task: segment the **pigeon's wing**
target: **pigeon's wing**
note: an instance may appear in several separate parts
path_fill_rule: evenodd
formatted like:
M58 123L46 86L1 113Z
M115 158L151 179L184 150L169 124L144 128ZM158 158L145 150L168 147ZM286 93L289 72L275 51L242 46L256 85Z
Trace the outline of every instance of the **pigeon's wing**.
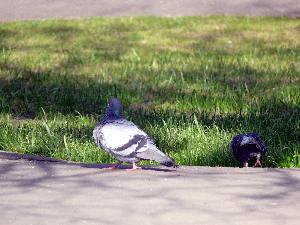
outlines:
M111 123L106 124L101 127L99 136L100 146L107 151L112 153L117 156L126 157L132 157L134 152L139 150L145 146L146 141L149 137L145 132L140 129L133 123L124 119L118 120Z
M136 157L136 153L139 152L144 151L147 145L147 136L139 134L136 134L124 144L119 147L115 148L111 148L110 151L115 155L121 157L128 157L133 158L131 157Z
M232 152L235 158L239 158L240 154L239 147L241 141L243 137L243 135L236 135L233 139L231 143L231 146Z
M267 146L265 144L262 140L260 136L258 134L254 133L251 133L247 135L251 136L256 139L261 149L261 152L263 156L265 154L267 150Z

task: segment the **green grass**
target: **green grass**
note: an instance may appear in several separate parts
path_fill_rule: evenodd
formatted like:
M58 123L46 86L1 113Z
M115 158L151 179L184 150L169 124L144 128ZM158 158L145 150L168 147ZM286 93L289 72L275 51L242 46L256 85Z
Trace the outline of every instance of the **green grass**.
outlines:
M236 134L246 132L258 132L268 145L268 154L264 159L264 165L270 167L300 167L300 21L296 19L280 18L210 17L154 18L156 17L129 18L33 21L0 24L0 149L51 156L74 161L104 163L113 162L113 158L97 148L92 139L92 130L96 122L104 111L108 100L112 95L120 98L124 104L125 115L141 127L153 137L160 149L176 159L182 165L238 166L231 156L229 145L232 137Z

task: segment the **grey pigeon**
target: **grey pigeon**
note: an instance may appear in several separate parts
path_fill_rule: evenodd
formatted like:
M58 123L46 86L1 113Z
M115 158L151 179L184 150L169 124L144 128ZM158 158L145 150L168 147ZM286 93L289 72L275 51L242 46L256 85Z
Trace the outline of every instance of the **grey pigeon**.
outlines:
M231 147L234 158L240 162L240 166L243 167L248 167L248 162L255 159L255 163L253 167L260 166L261 168L261 157L266 153L267 149L266 145L264 143L257 133L248 133L244 134L236 135L233 139L231 143Z
M116 164L109 168L117 168L123 162L132 163L132 169L130 170L141 169L135 164L141 160L153 160L159 163L168 167L176 167L175 161L166 155L157 148L154 143L152 139L142 130L138 127L132 122L125 119L122 115L122 105L120 101L116 98L112 98L109 103L106 113L103 117L97 124L93 131L93 136L97 145L103 149L107 152L113 155L118 161Z

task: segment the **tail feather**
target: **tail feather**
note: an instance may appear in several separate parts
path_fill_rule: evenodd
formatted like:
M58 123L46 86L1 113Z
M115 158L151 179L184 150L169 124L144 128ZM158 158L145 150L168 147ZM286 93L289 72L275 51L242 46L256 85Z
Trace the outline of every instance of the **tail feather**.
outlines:
M170 160L162 162L159 164L169 167L177 168L178 166L173 159L170 159Z
M162 165L169 167L178 167L178 166L175 162L175 160L174 160L162 152L154 146L150 146L153 148L148 148L148 149L142 152L137 152L135 156L141 159L146 160L153 160L161 164Z

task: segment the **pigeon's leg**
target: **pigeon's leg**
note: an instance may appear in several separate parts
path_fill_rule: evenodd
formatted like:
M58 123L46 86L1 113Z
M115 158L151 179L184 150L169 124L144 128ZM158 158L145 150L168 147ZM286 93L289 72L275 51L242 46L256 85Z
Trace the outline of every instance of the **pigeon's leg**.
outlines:
M246 161L247 162L243 162L243 167L249 168L248 167L248 162Z
M117 163L116 163L111 166L107 168L105 168L109 170L118 169L118 167L123 163L121 161L117 161Z
M132 164L132 168L131 169L127 169L127 171L134 171L138 169L142 169L142 167L138 167L134 161Z
M258 167L256 166L262 167L262 165L260 161L261 156L259 155L257 155L256 163L255 163L253 167Z

